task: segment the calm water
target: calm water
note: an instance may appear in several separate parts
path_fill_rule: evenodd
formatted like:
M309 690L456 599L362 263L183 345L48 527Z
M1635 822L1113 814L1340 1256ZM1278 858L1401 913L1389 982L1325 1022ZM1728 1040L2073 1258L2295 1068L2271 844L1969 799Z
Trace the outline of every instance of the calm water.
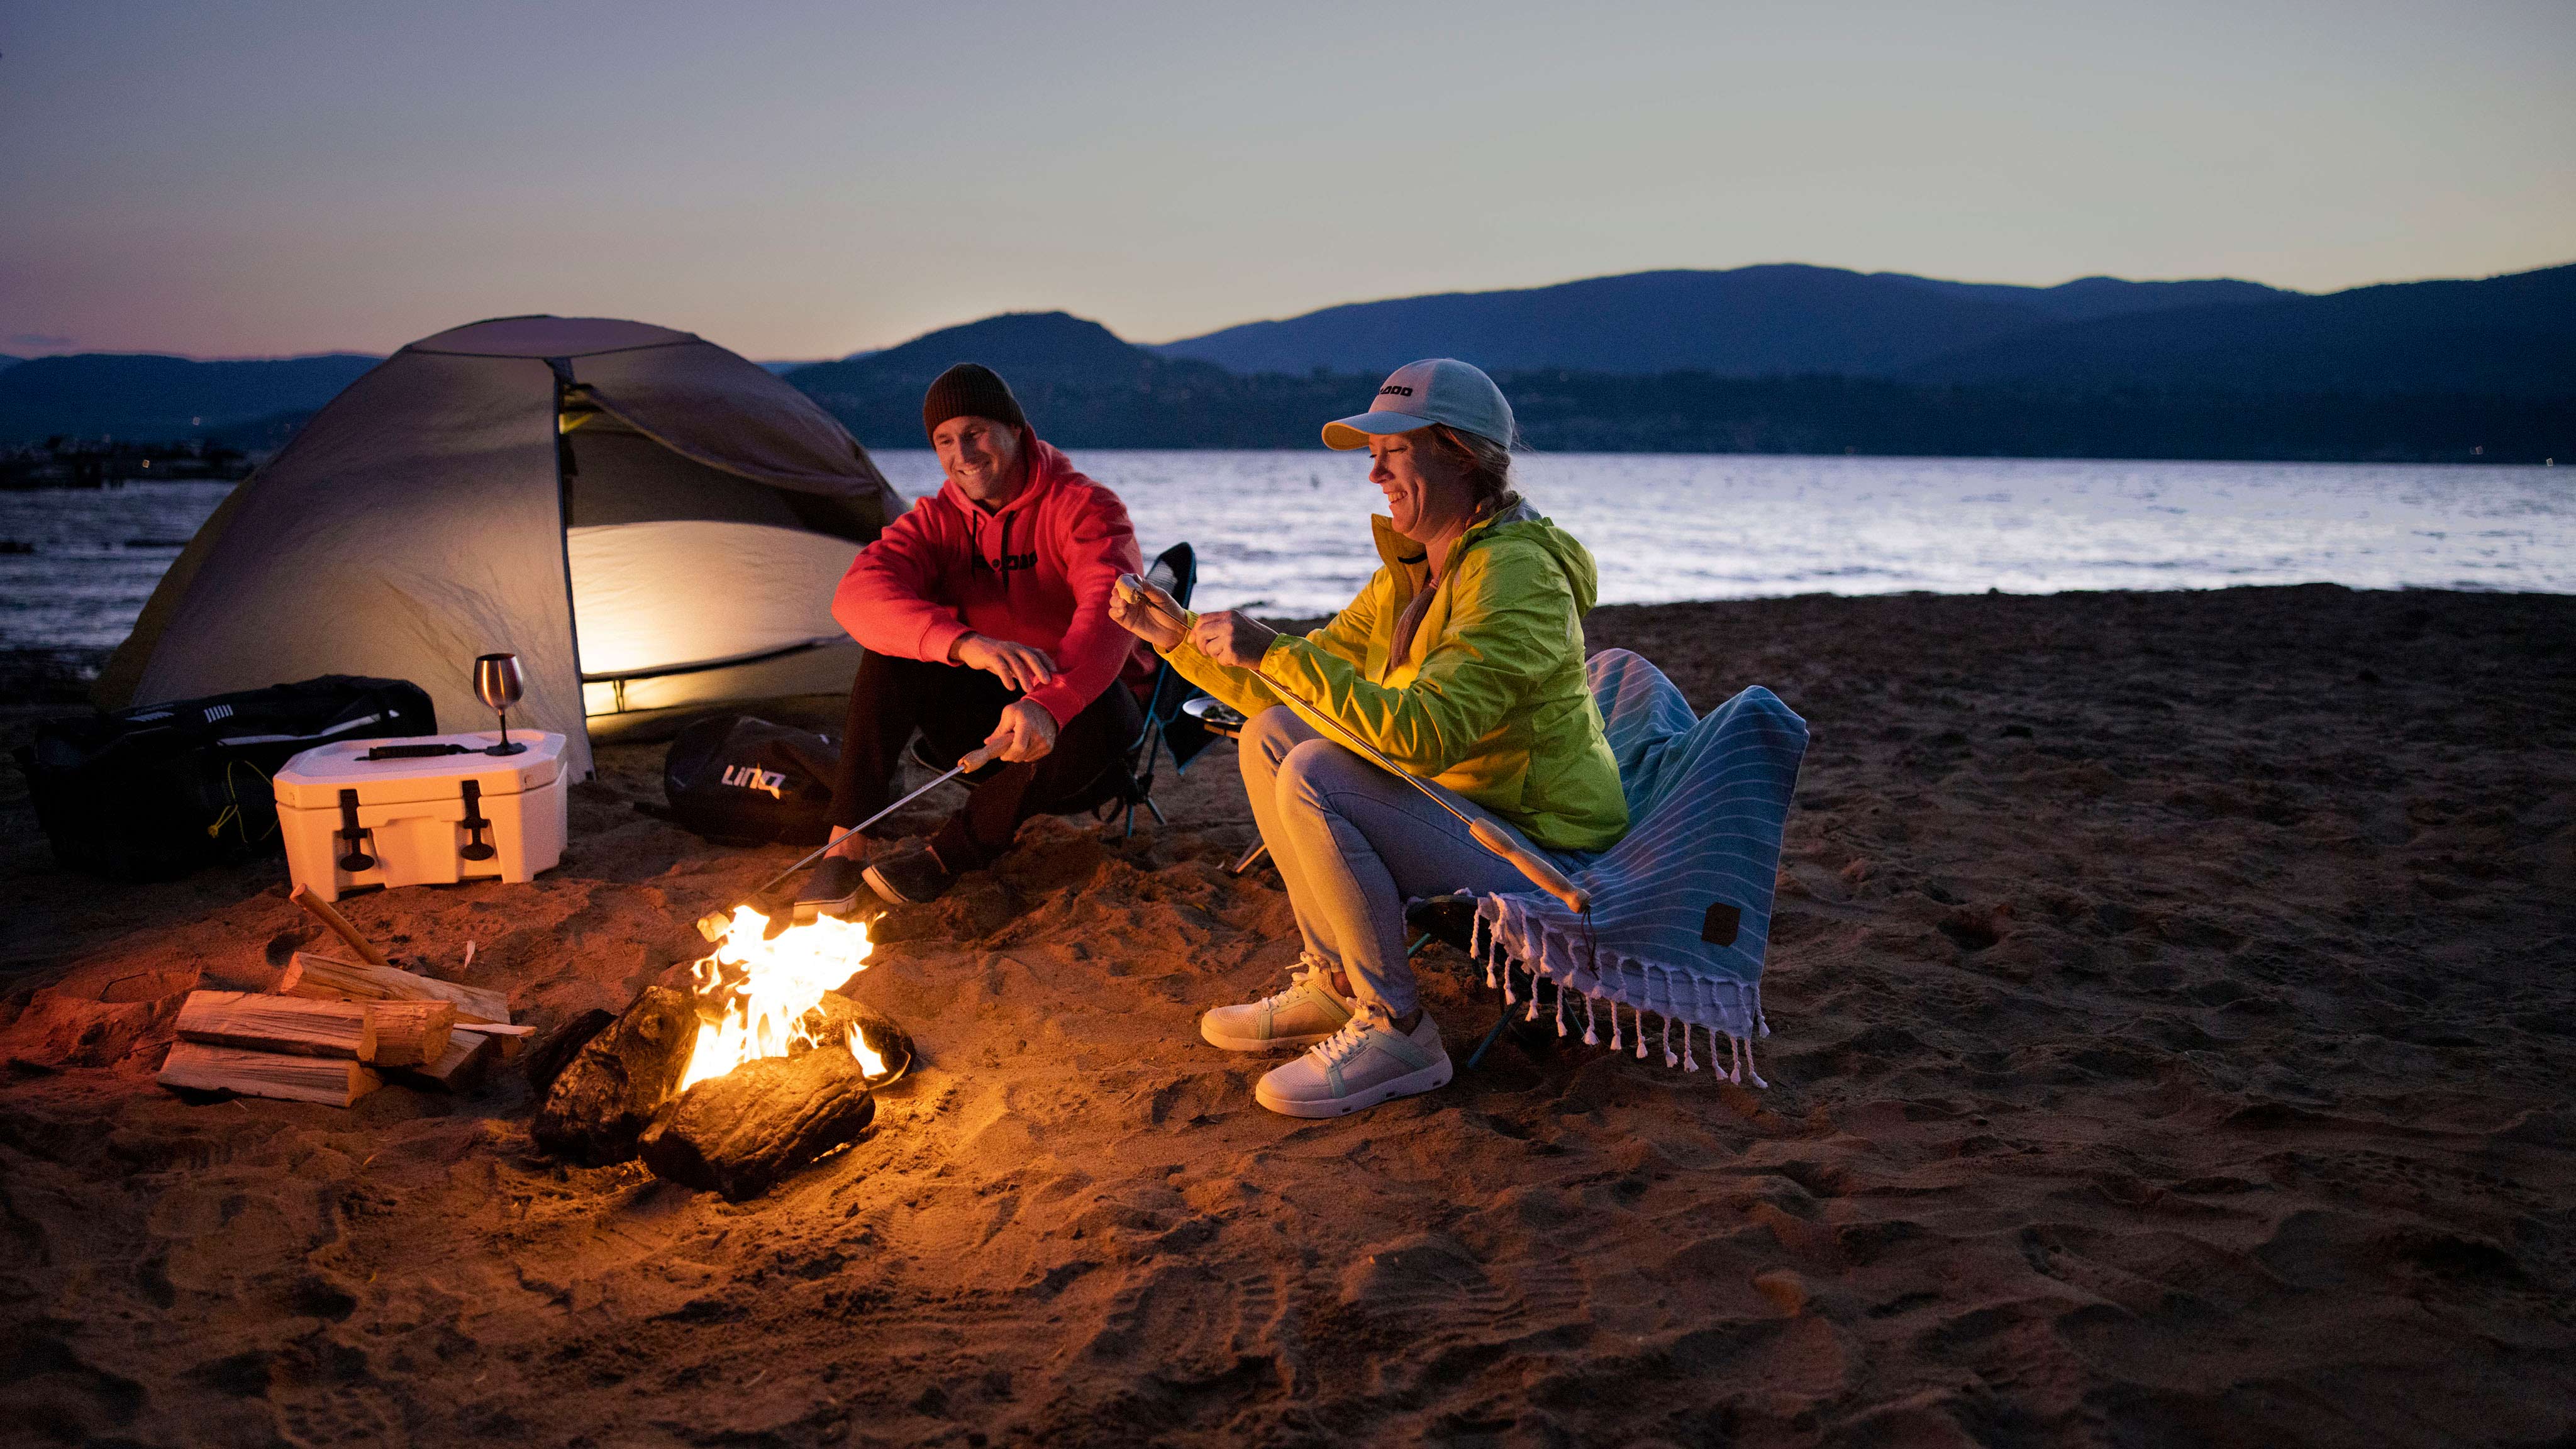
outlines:
M1647 602L1795 594L2191 588L2301 582L2576 593L2576 469L1644 455L1534 455L1521 464L1524 494L1589 545L1601 564L1603 602ZM1249 604L1284 614L1325 613L1345 602L1376 565L1365 518L1383 507L1360 455L1313 452L1082 452L1076 462L1125 497L1149 554L1184 538L1200 551L1202 607ZM224 496L221 485L135 484L118 490L0 493L0 539L34 548L0 555L0 647L109 647L120 641L179 547ZM899 489L918 496L937 486L937 462L926 450L876 455Z

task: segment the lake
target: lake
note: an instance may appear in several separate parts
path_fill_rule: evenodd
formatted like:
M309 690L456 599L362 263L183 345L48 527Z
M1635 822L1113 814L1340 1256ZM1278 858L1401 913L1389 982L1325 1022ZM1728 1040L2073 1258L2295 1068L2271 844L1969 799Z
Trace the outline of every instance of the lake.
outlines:
M2329 582L2347 585L2576 593L2576 470L2495 467L1540 453L1519 461L1523 495L1589 545L1600 564L1602 602L1625 603L1836 593L2162 589ZM1362 455L1305 451L1096 451L1078 452L1075 462L1126 499L1148 555L1185 538L1200 552L1200 607L1247 605L1281 615L1325 614L1347 600L1376 565L1365 519L1383 506ZM178 550L225 494L220 484L134 484L119 489L0 493L0 648L107 648L120 641ZM897 487L915 497L936 488L939 468L926 449L875 454Z

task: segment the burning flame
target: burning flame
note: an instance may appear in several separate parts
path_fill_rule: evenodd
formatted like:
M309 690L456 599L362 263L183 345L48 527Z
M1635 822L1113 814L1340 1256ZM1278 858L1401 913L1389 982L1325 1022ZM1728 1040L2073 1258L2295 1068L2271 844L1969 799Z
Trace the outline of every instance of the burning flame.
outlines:
M849 1031L849 1047L864 1076L872 1082L885 1075L887 1068L884 1058L866 1044L861 1027L853 1024Z
M823 993L842 985L865 966L871 945L864 925L826 916L765 941L766 919L746 906L735 908L728 934L713 954L697 962L691 974L701 1000L721 1003L722 1019L711 1023L701 1018L698 1036L681 1089L722 1075L752 1059L787 1055L796 1044L819 1045L801 1019L818 1004ZM850 1046L865 1071L872 1077L883 1072L882 1058L867 1050L853 1027Z

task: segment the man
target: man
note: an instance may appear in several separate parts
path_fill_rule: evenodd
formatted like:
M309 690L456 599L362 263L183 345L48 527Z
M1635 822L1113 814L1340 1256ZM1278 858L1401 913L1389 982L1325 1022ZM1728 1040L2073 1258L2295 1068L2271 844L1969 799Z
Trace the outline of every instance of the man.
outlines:
M862 550L836 591L833 616L868 651L854 679L831 820L839 837L797 897L797 912L843 912L855 906L862 883L891 903L935 900L964 872L984 867L1008 849L1021 822L1032 815L1089 809L1123 787L1124 754L1142 726L1141 711L1121 672L1151 670L1132 636L1107 617L1115 579L1140 569L1140 553L1124 506L1113 492L1076 471L1061 451L1036 438L1009 386L990 369L968 362L942 373L925 396L923 420L947 480ZM996 761L969 775L969 800L923 845L877 848L850 828L889 804L900 755L917 729L934 757L952 761L986 745Z

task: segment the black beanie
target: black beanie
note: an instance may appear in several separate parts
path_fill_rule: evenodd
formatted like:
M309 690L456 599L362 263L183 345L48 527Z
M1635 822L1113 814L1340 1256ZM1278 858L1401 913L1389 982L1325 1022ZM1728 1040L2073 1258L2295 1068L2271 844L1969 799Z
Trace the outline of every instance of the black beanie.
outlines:
M991 369L976 363L959 363L942 373L927 390L923 405L924 432L933 433L944 422L959 416L981 416L1025 429L1026 417L1007 383Z

